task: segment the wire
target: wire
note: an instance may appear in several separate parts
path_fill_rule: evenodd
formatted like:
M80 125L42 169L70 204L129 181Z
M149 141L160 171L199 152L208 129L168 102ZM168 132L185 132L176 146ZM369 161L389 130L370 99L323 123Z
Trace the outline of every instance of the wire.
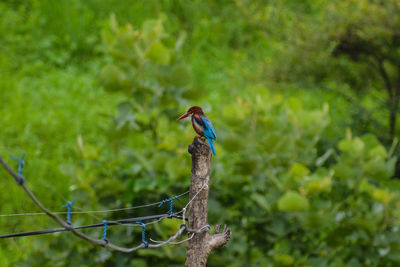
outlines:
M194 237L195 233L192 233L190 237L180 241L176 242L169 242L169 244L173 244L175 245L183 243L190 240ZM150 238L150 242L151 241L155 243L161 243L164 241L153 240L155 239Z
M149 207L158 205L164 201L160 201L154 203L141 205L137 206L122 208L115 209L99 210L79 211L72 211L69 213L74 214L82 214L101 213L114 212L126 210L132 210L136 209ZM43 212L38 212L34 213L30 212L31 213L26 213L6 214L0 214L0 217L25 216L45 215L47 214ZM189 190L185 192L175 197L180 197L185 195L189 193ZM68 214L68 212L52 212L55 214Z
M107 226L122 225L139 226L137 223L139 221L144 221L146 220L157 219L151 222L145 224L150 225L155 224L161 221L166 218L178 218L183 220L183 222L189 220L185 216L186 210L189 205L198 195L205 187L207 184L206 182L195 195L191 198L183 209L175 213L170 214L166 214L154 215L132 218L118 220L112 221L107 221ZM26 236L46 234L65 231L70 231L70 229L64 228L55 228L53 229L49 229L34 231L25 232L9 234L0 236L0 239L3 238L17 237ZM77 226L73 226L72 229L80 229L100 227L105 227L104 219L103 222L89 225ZM187 191L176 197L184 196L183 195L188 193L190 191ZM157 203L147 204L153 206L162 202L162 201ZM186 241L191 239L191 238L184 241L180 241L177 243L182 243ZM198 231L203 231L204 226ZM178 216L181 212L183 216ZM61 212L64 214L69 212ZM161 242L160 240L156 243ZM95 215L94 217L98 219ZM131 224L135 223L137 224ZM103 235L104 238L104 232Z
M205 187L207 184L208 186L208 183L204 183L204 184L201 188L194 196L186 205L184 208L186 211L186 209L189 205L197 196Z
M160 247L169 243L173 241L181 235L185 231L198 233L200 231L209 231L209 226L198 229L188 229L187 225L185 222L180 226L178 231L173 235L169 237L166 241L160 243L152 244L148 244L147 242L143 242L143 237L142 239L142 243L134 247L122 247L111 243L106 239L99 239L93 238L76 230L72 224L66 222L45 207L32 192L23 182L23 177L13 171L13 169L5 163L3 159L0 156L0 163L6 170L23 189L36 205L44 212L55 221L62 226L63 231L69 231L76 236L93 244L98 245L118 251L126 253L129 253L137 250L143 248L151 247L152 248ZM187 204L179 213L185 213L187 208L190 204L198 195L204 188L208 183L207 181L201 188L190 200ZM159 217L157 221L159 221L167 217L171 218L173 214L168 214L168 216L163 216ZM96 227L105 227L104 221L96 225ZM130 223L133 221L126 221L130 219L125 219L115 223L121 224L121 221ZM145 218L156 218L160 215L152 215ZM149 204L145 206L150 206L159 204L160 202ZM144 223L142 223L142 232L144 237ZM185 215L182 216L177 218L183 219ZM129 209L138 208L136 207L131 207ZM136 223L138 218L134 218ZM70 214L70 211L67 211L67 214ZM89 213L87 212L80 212L83 213Z
M176 218L181 219L181 216L172 216L172 217L168 214L158 214L160 215L155 215L139 217L124 219L113 221L107 221L107 226L121 225L135 223L138 221L144 221L154 219L158 219L158 220L145 224L148 225L153 224L158 222L165 218ZM23 236L37 235L53 233L57 232L70 231L69 229L65 228L55 228L53 229L49 229L33 231L1 235L0 238L20 237ZM71 228L75 229L82 229L91 228L104 227L105 224L104 221L101 223L91 224L89 225L75 226ZM132 225L139 226L141 225L133 224ZM104 238L104 231L103 236Z

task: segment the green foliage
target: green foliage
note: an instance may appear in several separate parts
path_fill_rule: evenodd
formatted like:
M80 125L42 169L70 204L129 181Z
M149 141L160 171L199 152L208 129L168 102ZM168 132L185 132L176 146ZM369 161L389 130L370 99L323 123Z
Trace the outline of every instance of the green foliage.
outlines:
M396 266L400 255L399 233L400 183L393 177L396 161L396 143L388 149L376 137L380 127L346 128L361 123L358 104L373 107L379 104L373 97L349 104L348 99L358 95L349 91L368 81L371 87L383 83L363 66L344 57L332 57L336 42L348 25L364 26L356 34L369 40L379 42L387 37L384 24L388 23L384 6L374 1L277 1L273 2L240 0L234 1L145 1L62 1L58 3L32 0L0 2L0 41L0 87L1 155L27 153L26 177L28 185L50 210L59 211L68 200L77 198L74 209L109 209L158 201L188 190L191 164L186 148L195 135L188 121L176 122L176 118L191 105L201 105L214 124L218 135L216 143L217 157L213 157L209 209L209 224L226 223L232 228L233 236L227 246L212 253L209 260L211 266ZM87 244L66 233L0 241L0 266L142 266L183 265L185 253L184 245L143 250L130 254L117 253ZM1 170L4 192L0 195L1 213L33 212L37 209L15 183ZM46 217L0 217L1 233L17 232L58 226ZM140 227L118 227L110 227L108 235L111 241L124 246L135 246L140 240ZM164 240L178 229L181 221L165 220L148 227L147 234L155 239ZM126 213L104 214L110 220L161 212L168 208L163 206ZM80 224L99 222L104 217L73 215L73 223ZM92 237L101 237L101 229L87 231ZM385 114L373 114L379 123L384 123ZM385 62L385 67L394 78L393 66ZM175 202L176 209L184 205L185 199ZM290 89L281 93L274 88Z
M338 153L329 153L335 162L331 167L323 167L321 161L327 159L325 155L320 156L313 152L323 130L327 125L327 106L319 110L308 110L293 99L283 100L278 94L273 97L264 93L248 99L248 102L238 101L231 109L252 119L241 121L230 121L223 117L223 121L228 122L230 130L238 124L236 132L241 140L258 139L258 146L241 147L237 157L230 156L225 164L233 164L234 168L232 172L214 173L218 180L218 202L222 203L223 210L211 209L213 214L223 214L231 220L231 224L242 226L234 230L241 235L247 235L247 241L241 241L234 237L233 256L231 251L224 253L239 265L238 260L243 258L243 264L250 259L244 256L254 250L260 251L256 258L251 258L253 264L269 263L273 262L277 265L310 264L314 266L358 263L362 265L386 265L395 264L397 252L390 253L399 246L393 239L377 246L376 235L383 236L396 235L397 204L399 200L398 182L391 180L395 160L373 135L366 135L361 138L352 138L349 132L347 137L338 143ZM369 257L362 253L357 252L360 248L367 249ZM240 198L234 193L238 190L248 198ZM268 102L269 106L257 105L257 97L260 104ZM218 163L224 162L226 158L220 156ZM239 200L234 205L230 204L232 199ZM222 143L222 150L229 144ZM230 134L229 139L235 138Z
M278 210L283 211L309 210L309 203L307 198L296 192L291 191L287 191L278 201Z
M159 101L167 102L179 98L180 94L184 94L185 87L191 84L191 72L189 67L182 61L181 49L186 35L183 33L175 40L165 32L162 17L156 20L148 20L144 22L141 28L136 30L129 24L119 28L116 18L112 14L109 24L109 29L102 31L105 52L112 62L102 68L99 76L100 82L104 85L106 89L115 89L126 90L133 95L133 99L144 97L141 91L146 91L146 97L156 98L160 95Z
M354 118L350 124L360 134L371 131L377 134L380 139L388 146L396 135L396 116L399 106L398 97L400 90L398 63L400 59L399 49L400 43L397 32L400 22L398 1L394 0L383 1L367 0L356 1L350 0L339 0L337 1L311 1L313 5L306 9L295 9L290 5L278 4L279 8L285 11L278 13L285 16L282 20L273 20L265 30L271 32L278 41L274 40L268 44L268 48L276 53L267 53L268 60L283 63L274 65L266 70L274 79L288 83L324 91L324 94L333 94L348 101L352 107L348 109L345 115ZM257 23L265 23L272 19L264 16L257 16ZM284 30L276 24L285 23ZM254 11L257 15L261 11Z

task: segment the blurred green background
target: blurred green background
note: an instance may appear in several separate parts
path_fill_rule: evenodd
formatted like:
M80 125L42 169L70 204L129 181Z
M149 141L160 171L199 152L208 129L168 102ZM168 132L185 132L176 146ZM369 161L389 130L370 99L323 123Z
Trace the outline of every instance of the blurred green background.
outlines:
M217 157L212 160L209 224L227 223L234 234L226 247L213 252L208 261L209 266L396 266L400 260L400 200L398 131L397 118L400 96L400 3L395 0L284 0L280 1L242 0L191 0L104 1L88 0L8 0L0 2L0 155L17 169L17 164L7 156L27 154L25 171L26 183L50 211L62 211L61 205L75 198L74 210L112 209L155 202L185 192L189 188L191 161L187 148L195 135L188 121L176 122L176 118L193 105L200 105L213 123L218 136L216 144ZM186 245L171 245L124 254L93 246L67 233L0 240L0 266L183 266ZM1 181L0 214L40 211L4 170L0 170ZM0 234L43 229L58 226L47 216L0 217ZM124 212L72 216L75 225L167 212L168 206ZM140 227L118 226L109 228L108 238L119 245L134 246L140 242ZM180 220L166 220L147 228L147 235L163 241L178 229ZM99 239L103 231L99 228L83 232ZM175 209L183 208L188 196L175 203Z

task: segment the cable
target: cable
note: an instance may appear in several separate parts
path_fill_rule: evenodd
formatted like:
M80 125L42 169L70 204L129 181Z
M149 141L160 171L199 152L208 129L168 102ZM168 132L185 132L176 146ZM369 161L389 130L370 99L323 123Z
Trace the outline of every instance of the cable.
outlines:
M197 196L205 187L207 184L208 186L208 183L204 183L204 184L200 189L194 196L186 205L184 208L186 211L186 209L189 205Z
M164 200L158 202L136 206L123 208L113 209L103 210L99 210L79 211L71 211L70 214L83 214L98 213L117 212L117 211L130 210L148 207L155 206L161 204ZM0 214L0 217L25 216L45 215L47 214L43 212L39 212L35 213L29 212L31 213L26 213L6 214ZM183 196L189 193L189 190L185 192L175 197L177 198ZM55 214L68 214L68 212L52 212Z
M155 215L139 217L124 219L113 221L107 221L107 226L121 225L126 224L135 223L138 221L144 221L154 219L159 219L154 222L147 223L146 225L155 224L153 223L158 222L165 218L171 218L170 214L158 214L160 215ZM1 235L0 238L5 238L16 237L36 235L46 234L58 232L69 231L69 229L65 228L55 228L53 229L49 229L33 231L16 233L4 235ZM105 223L103 221L102 223L98 223L94 224L79 226L74 226L71 228L76 229L82 229L91 228L104 227ZM183 217L174 215L173 214L172 218L176 218L180 219ZM138 226L140 225L135 225Z
M107 226L124 225L128 224L132 226L137 226L139 225L130 223L137 223L138 221L142 221L154 219L158 219L148 223L145 225L149 225L157 223L166 218L178 218L188 222L188 218L185 218L186 209L189 205L198 195L205 187L207 184L206 182L195 195L191 198L183 209L175 213L171 214L172 213L166 214L154 215L139 217L118 220L112 221L107 221ZM66 228L53 228L55 229L50 229L34 231L25 232L9 234L5 235L1 235L0 238L6 238L26 236L46 234L65 231L71 231ZM103 222L95 224L79 226L71 227L74 229L80 229L100 227L105 227L104 219ZM190 191L187 191L176 197L178 197L188 193ZM157 203L158 205L164 201L161 201ZM178 216L181 212L183 216ZM148 205L154 205L154 203ZM64 214L69 212L63 212ZM96 216L93 217L97 218Z

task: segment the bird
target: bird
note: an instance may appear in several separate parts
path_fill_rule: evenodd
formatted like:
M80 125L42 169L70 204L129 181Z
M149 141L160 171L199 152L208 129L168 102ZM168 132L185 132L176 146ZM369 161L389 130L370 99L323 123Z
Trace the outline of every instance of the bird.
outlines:
M197 106L193 106L189 108L187 112L180 116L177 120L180 120L185 118L189 116L191 116L192 125L196 133L200 135L200 137L205 137L208 141L211 151L214 156L216 156L215 148L214 147L213 140L216 140L216 134L213 126L209 118L206 117L201 107Z

